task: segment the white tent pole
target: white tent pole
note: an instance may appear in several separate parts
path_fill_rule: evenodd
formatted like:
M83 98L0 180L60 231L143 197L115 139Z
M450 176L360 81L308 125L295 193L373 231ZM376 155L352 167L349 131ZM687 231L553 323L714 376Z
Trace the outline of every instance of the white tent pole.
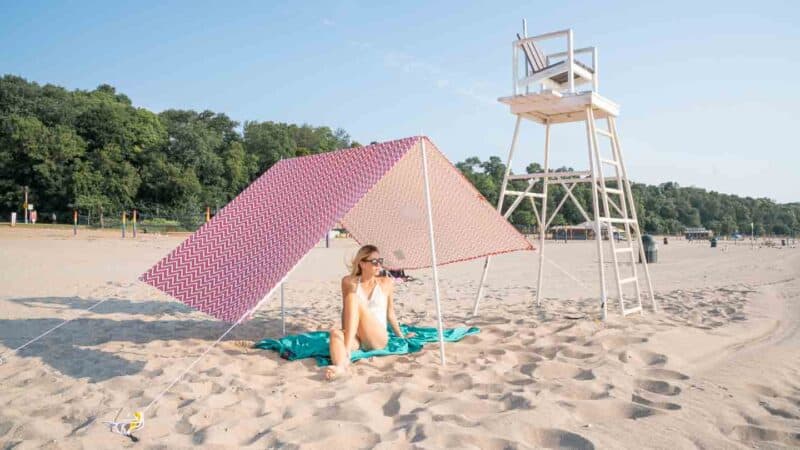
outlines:
M440 360L442 365L445 365L445 359L443 329L442 313L439 292L439 285L435 244L433 223L431 199L429 177L425 144L425 137L420 138L421 144L422 162L428 222L429 239L431 248L431 258L434 286L434 298L436 307L437 315L438 336L440 347Z
M281 282L280 287L281 310L282 333L282 337L286 335L286 331L285 310L285 296L284 289L285 283Z

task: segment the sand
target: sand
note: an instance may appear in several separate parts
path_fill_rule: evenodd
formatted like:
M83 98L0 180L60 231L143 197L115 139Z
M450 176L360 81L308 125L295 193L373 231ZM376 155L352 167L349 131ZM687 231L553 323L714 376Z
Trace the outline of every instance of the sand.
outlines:
M440 269L445 326L480 326L482 333L446 346L448 365L441 368L436 344L415 355L371 359L354 364L351 376L327 383L313 361L284 361L271 352L244 349L235 342L281 335L279 299L272 300L203 359L148 412L138 443L109 432L102 422L144 407L228 327L135 280L186 236L141 235L136 239L120 239L116 232L82 231L76 239L69 230L33 230L0 228L0 352L6 360L0 367L0 448L325 448L800 448L800 249L721 244L720 248L677 240L659 247L659 262L651 267L660 312L653 314L647 301L645 314L620 318L618 303L611 301L608 322L599 321L596 256L593 242L548 245L542 306L532 305L539 254L527 252L495 257L478 318L469 316L482 261L445 266ZM339 282L346 258L356 250L353 241L335 240L332 249L315 248L286 283L287 332L327 329L338 322L340 313ZM397 285L397 311L400 322L434 326L430 271L412 271L418 281ZM70 317L75 319L17 354L7 352Z

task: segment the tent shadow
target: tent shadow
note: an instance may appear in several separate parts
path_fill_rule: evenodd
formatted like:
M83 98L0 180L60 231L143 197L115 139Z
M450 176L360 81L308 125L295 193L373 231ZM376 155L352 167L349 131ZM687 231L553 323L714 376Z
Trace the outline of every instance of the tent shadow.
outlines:
M77 318L13 355L6 350L4 367L12 366L17 358L36 358L65 375L76 379L85 378L92 383L104 381L115 377L135 374L144 370L146 359L159 355L143 355L144 351L130 351L130 358L117 353L93 347L115 342L143 345L154 341L196 340L207 341L198 345L202 349L214 341L228 329L231 324L206 318L198 312L198 318L154 320L114 320L102 318ZM33 318L29 319L0 319L0 342L9 349L16 348L63 322L62 318ZM253 320L239 324L224 340L259 340L266 336L279 336L281 332L281 318L274 319L257 315ZM154 314L149 304L165 304L163 311L193 311L180 304L151 301L142 302L123 299L110 299L88 314L108 314L116 312ZM11 299L29 305L48 303L70 307L95 304L97 300L49 297L41 299ZM126 350L132 347L125 345Z
M175 301L141 300L133 300L121 298L110 298L92 310L93 314L113 314L118 313L144 315L152 315L190 313L194 311L188 305ZM62 310L66 308L80 310L86 310L102 300L94 298L87 299L76 297L38 297L34 298L15 298L6 300L30 307L45 308L56 310Z

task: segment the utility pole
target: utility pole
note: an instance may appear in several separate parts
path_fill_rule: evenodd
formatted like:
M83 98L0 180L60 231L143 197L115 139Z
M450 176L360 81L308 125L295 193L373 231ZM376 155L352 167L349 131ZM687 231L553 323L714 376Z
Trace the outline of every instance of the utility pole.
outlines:
M24 186L24 201L23 205L24 209L24 221L26 225L28 222L28 186Z

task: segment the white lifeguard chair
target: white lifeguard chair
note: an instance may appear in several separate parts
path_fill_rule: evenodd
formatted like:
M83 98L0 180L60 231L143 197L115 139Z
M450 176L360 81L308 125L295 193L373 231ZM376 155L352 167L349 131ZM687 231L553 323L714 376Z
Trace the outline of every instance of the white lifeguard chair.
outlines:
M523 23L523 34L512 43L512 95L498 100L510 106L510 112L517 117L497 207L501 212L506 196L516 197L503 215L507 218L526 197L531 200L539 231L539 263L537 280L536 301L539 305L542 297L545 236L550 223L569 197L585 219L593 224L599 262L600 294L602 317L607 318L607 295L603 229L619 224L624 227L625 239L617 242L611 234L607 240L609 245L620 308L623 316L637 312L643 313L640 284L636 261L637 245L645 277L646 287L655 312L657 308L643 246L630 184L623 160L615 120L620 106L599 94L598 52L596 47L574 48L574 35L571 29L528 37ZM585 171L553 172L549 169L550 146L550 129L553 124L584 121L586 125L589 169ZM545 125L543 172L517 175L511 175L511 165L523 118ZM593 220L571 192L577 183L591 183ZM547 209L548 185L562 185L566 194L549 217ZM549 40L563 40L564 50L546 55L536 43ZM485 261L473 313L477 313L490 263L488 256ZM524 191L507 190L509 180L528 180ZM601 154L599 139L610 139L610 154ZM590 55L590 63L578 62L576 55ZM597 126L597 119L606 119L606 129ZM577 91L576 87L589 84L589 90ZM520 70L521 55L524 56L525 71ZM626 299L633 300L634 305L626 305ZM621 266L629 266L624 274Z

